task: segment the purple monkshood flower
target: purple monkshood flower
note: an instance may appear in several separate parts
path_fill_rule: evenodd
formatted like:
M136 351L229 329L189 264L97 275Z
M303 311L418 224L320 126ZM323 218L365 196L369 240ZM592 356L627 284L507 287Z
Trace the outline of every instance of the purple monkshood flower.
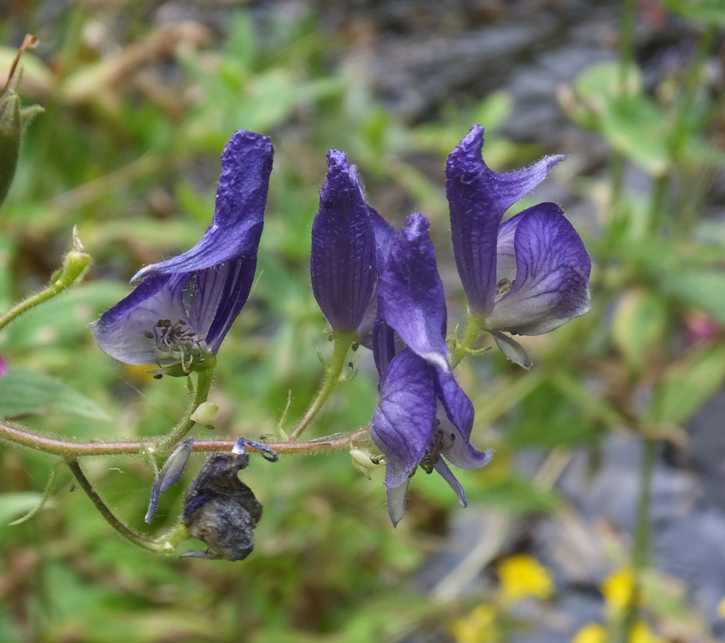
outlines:
M373 350L380 377L379 387L380 401L371 423L371 437L386 457L386 479L388 512L395 526L404 514L409 480L419 466L429 474L435 469L455 491L462 506L466 505L464 490L443 458L460 468L471 469L482 467L490 461L493 451L480 452L470 445L474 414L473 405L452 374L447 360L446 329L446 307L442 282L437 271L435 249L428 234L429 223L423 215L414 213L392 241L384 268L378 282L378 318L373 333Z
M190 250L168 260L147 266L138 272L132 280L143 279L131 294L105 313L90 327L101 350L122 362L137 365L157 364L161 367L179 367L185 375L210 354L216 354L227 332L248 298L254 276L274 150L268 137L248 131L236 131L226 145L221 158L222 169L217 191L215 212L210 225L201 240Z
M331 328L340 332L351 332L357 329L373 297L376 279L375 261L376 257L376 247L370 209L365 202L362 190L357 178L355 166L351 166L343 152L332 149L327 154L328 170L326 181L320 190L320 205L312 226L311 278L314 295Z
M561 155L545 157L529 168L505 174L495 173L482 160L483 128L476 124L449 156L446 168L448 197L455 260L471 313L484 321L484 328L493 335L499 347L509 359L527 368L532 365L522 347L503 332L519 335L537 335L549 332L591 309L588 281L591 269L591 261L581 239L558 205L551 203L538 204L501 223L505 211L545 179L550 169L565 158Z

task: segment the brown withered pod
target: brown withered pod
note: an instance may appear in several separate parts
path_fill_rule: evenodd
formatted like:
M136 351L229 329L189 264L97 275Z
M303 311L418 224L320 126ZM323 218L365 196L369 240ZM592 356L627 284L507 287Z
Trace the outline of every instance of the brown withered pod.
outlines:
M187 491L184 502L183 521L190 536L200 540L208 546L205 552L187 552L186 556L235 561L247 558L253 550L254 543L253 532L262 515L263 508L251 489L239 479L238 473L249 465L249 457L244 451L244 444L252 444L256 447L262 446L247 440L230 453L213 453L208 457L199 474ZM266 447L261 453L268 461L276 461L277 455Z

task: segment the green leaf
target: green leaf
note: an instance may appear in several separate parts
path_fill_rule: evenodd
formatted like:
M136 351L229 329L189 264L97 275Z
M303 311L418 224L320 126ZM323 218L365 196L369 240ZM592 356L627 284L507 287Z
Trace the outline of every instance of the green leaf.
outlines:
M680 424L689 418L709 398L719 390L725 380L725 345L708 345L691 355L670 365L666 373L655 389L647 415L649 421L656 424Z
M12 520L29 512L34 510L43 499L43 494L37 492L24 491L20 492L16 492L0 494L0 526L4 527L9 524Z
M623 353L628 363L634 367L643 366L648 353L663 342L667 326L667 309L662 297L656 292L650 292L642 290L632 290L625 293L621 298L617 306L612 325L612 332L613 340L618 349Z
M671 275L666 285L667 289L686 305L700 309L712 315L721 323L725 323L725 271L713 271L707 272L700 270L691 270L677 275Z
M14 369L11 368L5 376L0 379L0 417L7 418L30 414L42 414L61 411L94 419L109 420L108 414L94 402L55 378L39 373Z
M692 20L703 22L716 26L725 26L725 3L721 0L663 0L665 7L670 10Z

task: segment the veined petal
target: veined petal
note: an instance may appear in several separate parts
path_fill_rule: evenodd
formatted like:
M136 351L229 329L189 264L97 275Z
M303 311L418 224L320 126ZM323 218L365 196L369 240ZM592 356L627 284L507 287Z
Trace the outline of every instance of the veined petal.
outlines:
M446 418L439 417L439 424L437 429L443 433L442 443L444 447L441 452L449 461L460 468L467 469L475 469L487 465L494 453L490 450L481 453L470 444L470 439L474 418L474 408L471 401L450 372L436 371L438 396L445 412Z
M368 210L375 240L375 262L376 280L383 271L395 234L395 229L378 213L372 207L368 206ZM356 330L358 341L367 348L373 348L373 338L374 326L378 317L378 299L377 292L374 292L361 320Z
M555 203L542 203L526 210L507 222L509 228L514 228L514 249L516 264L516 275L509 291L497 302L493 311L486 319L487 329L507 331L511 333L525 335L537 335L549 332L589 310L591 306L588 282L592 263L579 235ZM504 235L509 234L502 225Z
M269 138L253 132L240 130L234 133L225 148L221 157L222 169L217 191L215 213L211 224L200 241L188 251L168 260L147 266L141 270L133 277L134 281L153 275L195 271L208 268L241 256L251 256L256 254L263 225L263 217L267 196L269 179L272 169L273 149Z
M395 230L392 225L388 222L373 208L368 206L369 213L375 241L376 266L376 270L379 276L384 269L395 235Z
M496 285L496 251L498 228L504 212L545 179L550 169L564 158L562 155L546 157L528 168L514 172L502 174L490 170L482 159L483 137L483 127L475 125L449 156L446 167L446 194L449 202L453 248L459 275L471 309L477 315L486 316L493 310Z
M357 328L371 300L375 284L375 261L376 245L368 207L365 202L354 168L349 163L344 153L331 149L328 153L328 169L327 179L320 192L320 205L312 227L311 277L314 295L332 329L349 333Z
M393 358L381 379L380 386L380 401L371 421L370 436L386 457L386 476L385 485L389 488L397 487L407 480L423 458L431 441L436 409L435 392L432 369L428 364L409 349L405 349Z
M413 214L394 239L385 269L380 277L378 285L378 304L381 317L394 328L408 347L428 362L443 370L448 370L447 346L444 340L447 314L442 281L437 271L435 248L428 234L429 222L422 214Z
M199 272L195 274L194 288L189 307L189 317L193 326L206 340L209 350L216 354L226 334L247 300L253 283L256 265L256 251L253 255L237 258Z
M189 272L175 275L156 275L145 280L135 288L133 292L101 316L99 320L89 325L97 343L102 350L112 357L127 364L144 365L158 363L165 366L166 361L159 357L159 345L156 327L159 320L169 320L173 323L181 321L185 324L191 325L183 304L183 290L193 275Z

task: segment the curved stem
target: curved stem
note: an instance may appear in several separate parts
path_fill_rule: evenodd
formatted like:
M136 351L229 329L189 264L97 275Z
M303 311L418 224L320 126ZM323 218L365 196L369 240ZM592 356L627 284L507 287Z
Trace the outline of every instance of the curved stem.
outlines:
M483 319L475 315L469 311L467 316L466 325L463 336L459 342L457 342L453 353L450 358L450 364L452 369L456 368L471 349L476 340L480 334L485 328L485 323Z
M0 330L18 317L32 308L41 304L53 298L68 288L81 278L91 261L91 256L83 252L74 230L74 246L78 243L79 250L75 249L65 255L63 267L52 276L49 284L44 289L13 306L10 310L0 317Z
M147 538L129 527L120 521L109 508L95 490L75 459L66 459L68 466L79 484L101 515L122 537L143 549L156 554L171 554L174 550L165 539L161 542L156 542Z
M72 458L88 456L128 455L141 453L153 440L142 441L94 442L77 442L57 439L35 434L29 431L0 422L0 438L16 444L50 454ZM264 443L279 454L289 455L318 453L350 449L351 445L361 444L370 441L368 428L351 433L331 436L307 442L294 442ZM237 440L198 440L193 443L193 452L231 451ZM247 448L251 453L258 450L251 446Z
M338 383L345 366L348 350L356 340L356 332L344 332L333 331L332 335L333 341L333 353L331 361L326 370L325 377L322 385L307 411L289 437L289 441L296 441L312 421L324 405Z

